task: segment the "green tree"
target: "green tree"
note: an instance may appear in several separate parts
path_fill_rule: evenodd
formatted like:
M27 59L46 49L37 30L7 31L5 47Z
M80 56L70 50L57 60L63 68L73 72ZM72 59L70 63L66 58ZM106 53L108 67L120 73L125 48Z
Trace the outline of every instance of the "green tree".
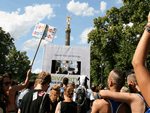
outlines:
M12 47L14 43L13 44L13 40L15 39L11 38L10 34L5 32L5 30L4 32L0 26L0 72L1 74L5 73L6 69L5 66L6 68L6 57L9 53L9 51Z
M101 71L100 70L99 67L94 66L94 64L97 65L101 65L101 62L105 64L103 68L104 68L104 81L106 85L107 83L107 79L106 79L108 76L110 71L115 68L119 69L126 73L128 70L133 69L132 64L131 64L134 52L142 34L144 29L143 29L147 22L147 16L149 12L150 3L149 0L132 0L134 1L128 0L123 0L123 4L125 5L118 9L116 7L112 7L111 9L106 11L106 15L103 17L99 17L94 19L94 24L95 30L92 30L88 35L88 43L92 42L91 43L91 76L93 81L90 81L98 84L100 76ZM102 58L100 59L94 55L98 55ZM128 23L133 24L133 26L129 26ZM92 73L96 70L100 72L94 73ZM149 68L149 63L150 61L148 60L148 66Z
M26 56L26 51L23 52L17 51L15 45L13 45L12 49L9 50L9 54L7 56L6 64L7 64L6 66L7 72L11 72L13 74L13 78L16 80L20 81L24 81L26 77L27 71L29 70L30 66L29 67L30 61L27 59L29 59L27 55Z
M32 73L31 72L30 79L36 80L36 77L37 79L39 74L33 73Z
M13 74L13 78L16 80L20 81L24 81L26 77L26 74L29 68L30 61L28 60L28 56L27 56L25 51L23 52L17 51L15 46L13 42L15 40L9 35L11 34L7 33L0 27L0 60L1 58L0 63L0 74L4 74L6 72L11 72Z

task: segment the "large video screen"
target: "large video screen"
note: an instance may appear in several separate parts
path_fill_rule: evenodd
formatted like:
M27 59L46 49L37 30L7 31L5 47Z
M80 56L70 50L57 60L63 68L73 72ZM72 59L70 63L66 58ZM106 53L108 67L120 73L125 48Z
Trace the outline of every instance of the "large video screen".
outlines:
M51 71L52 74L61 74L76 75L81 75L81 61L73 61L59 60L52 60Z

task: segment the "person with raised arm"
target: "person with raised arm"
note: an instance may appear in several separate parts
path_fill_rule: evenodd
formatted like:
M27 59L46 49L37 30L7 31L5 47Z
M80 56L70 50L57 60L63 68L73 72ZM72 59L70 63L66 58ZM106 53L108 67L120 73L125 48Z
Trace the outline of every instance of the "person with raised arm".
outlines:
M24 84L20 85L15 85L11 86L11 84L9 87L5 92L7 95L9 99L8 110L8 112L12 113L16 113L16 107L15 100L15 96L16 92L23 89L27 87L29 83L29 76L31 73L31 68L27 73L26 79ZM8 73L6 73L2 76L8 76L9 77ZM8 77L9 81L10 83L10 80Z
M18 113L49 113L50 111L50 101L49 94L46 93L46 92L50 85L49 85L51 81L51 74L48 72L41 72L38 76L38 78L36 78L34 86L34 89L29 91L22 99L21 103L20 108L18 111Z
M137 80L139 87L144 98L148 105L149 107L150 105L150 73L146 67L145 64L148 54L150 47L150 14L149 12L148 18L148 22L146 26L145 25L145 29L141 39L140 40L135 52L132 63Z

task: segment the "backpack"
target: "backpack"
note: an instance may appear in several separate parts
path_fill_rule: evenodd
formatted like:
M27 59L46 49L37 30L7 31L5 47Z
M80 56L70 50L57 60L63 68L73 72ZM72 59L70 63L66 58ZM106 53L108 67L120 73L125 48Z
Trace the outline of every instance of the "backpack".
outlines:
M84 113L85 112L86 113L86 111L88 111L90 109L90 105L86 96L87 95L87 91L86 88L84 86L80 86L76 89L75 93L76 93L75 103L76 102L79 108L79 113ZM85 111L83 112L83 111Z

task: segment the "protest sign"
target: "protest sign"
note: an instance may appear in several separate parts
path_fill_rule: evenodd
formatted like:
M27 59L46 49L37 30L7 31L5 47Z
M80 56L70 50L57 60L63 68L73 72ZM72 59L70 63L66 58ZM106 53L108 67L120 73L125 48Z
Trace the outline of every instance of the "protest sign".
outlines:
M37 23L32 34L32 36L39 38L40 38L40 42L39 43L35 54L31 65L30 69L32 69L32 66L34 62L36 55L40 46L42 39L44 39L50 42L54 41L53 40L57 29L51 26L49 26L45 24L41 23Z
M41 38L52 43L56 33L57 29L56 27L55 29L55 27L40 23L37 23L34 29L32 36L39 38ZM44 31L45 29L45 33Z
M44 31L46 27L46 24L38 23L37 23L34 29L32 36L39 38L42 38Z

